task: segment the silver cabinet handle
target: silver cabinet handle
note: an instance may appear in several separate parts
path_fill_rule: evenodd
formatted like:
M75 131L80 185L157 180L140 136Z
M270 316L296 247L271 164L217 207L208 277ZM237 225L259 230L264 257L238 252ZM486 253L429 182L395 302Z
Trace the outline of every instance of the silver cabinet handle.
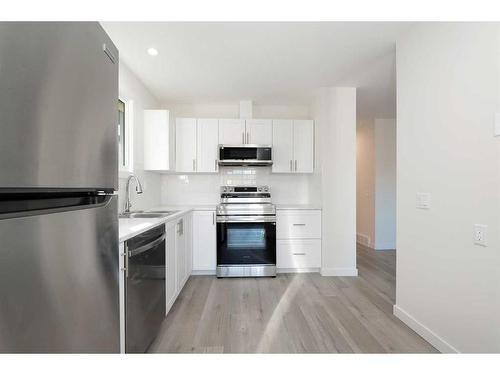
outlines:
M212 213L213 225L215 225L215 213L214 212Z
M195 171L195 159L193 159L192 162L192 170Z
M301 223L293 223L293 226L304 226L307 224Z
M246 143L249 144L250 144L250 134L251 133L247 132L247 136Z
M290 160L290 171L293 171L292 166L292 160Z
M218 169L218 161L216 158L215 163L215 171L219 170Z
M295 171L297 171L297 160L295 160Z
M306 253L304 252L300 252L302 253L293 253L293 255L306 255Z

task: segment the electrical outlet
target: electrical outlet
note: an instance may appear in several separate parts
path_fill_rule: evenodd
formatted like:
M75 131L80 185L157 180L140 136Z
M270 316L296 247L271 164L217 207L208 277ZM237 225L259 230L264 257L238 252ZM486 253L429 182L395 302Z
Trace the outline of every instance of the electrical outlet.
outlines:
M474 236L473 241L474 239L474 244L482 246L487 246L487 233L488 225L476 224L474 226Z
M430 209L430 194L428 193L417 193L416 196L416 207L420 209Z

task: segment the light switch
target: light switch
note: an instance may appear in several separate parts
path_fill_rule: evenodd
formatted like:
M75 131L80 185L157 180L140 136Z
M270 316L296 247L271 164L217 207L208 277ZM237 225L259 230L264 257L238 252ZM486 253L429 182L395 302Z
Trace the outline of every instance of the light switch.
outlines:
M430 209L430 194L428 193L417 193L416 196L416 207L420 209Z
M488 225L476 224L474 226L474 237L473 239L475 244L482 246L487 246L487 233Z

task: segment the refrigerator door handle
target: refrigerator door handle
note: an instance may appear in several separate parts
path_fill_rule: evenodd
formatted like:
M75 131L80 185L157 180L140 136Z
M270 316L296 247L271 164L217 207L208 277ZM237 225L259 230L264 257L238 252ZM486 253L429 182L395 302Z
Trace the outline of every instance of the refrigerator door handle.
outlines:
M38 195L19 197L0 194L0 220L32 216L38 216L53 213L72 211L104 207L108 204L115 195L113 194L106 194L98 193L94 195L87 195L71 194L55 196L48 195L36 196Z

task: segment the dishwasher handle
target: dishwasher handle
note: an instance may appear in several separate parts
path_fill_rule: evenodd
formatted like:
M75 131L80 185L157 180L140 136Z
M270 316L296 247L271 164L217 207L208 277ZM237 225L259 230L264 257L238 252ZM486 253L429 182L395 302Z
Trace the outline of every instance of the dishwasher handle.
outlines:
M164 241L166 237L166 232L159 237L153 241L149 243L134 249L128 251L128 256L131 257L140 254L149 250L155 247L159 244Z

